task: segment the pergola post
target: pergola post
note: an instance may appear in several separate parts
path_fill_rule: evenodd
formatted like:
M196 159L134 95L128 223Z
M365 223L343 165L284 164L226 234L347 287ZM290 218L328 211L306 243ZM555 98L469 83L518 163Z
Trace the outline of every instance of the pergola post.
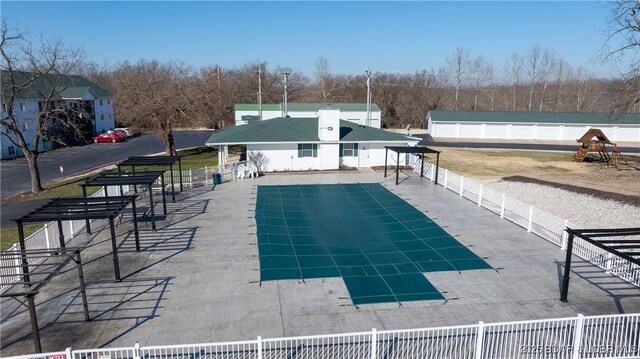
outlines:
M42 349L41 345L39 329L38 324L34 298L36 294L32 293L26 295L31 323L33 340L36 353L42 353Z
M65 242L63 229L62 220L58 219L57 221L59 236L59 240L60 248L63 249L65 248ZM64 253L64 251L61 252Z
M386 179L387 175L387 169L388 153L388 148L385 147L385 165L384 176Z
M160 176L162 189L161 189L163 208L164 214L167 215L167 209L166 200L165 189L164 174Z
M398 152L397 151L397 156L396 173L396 185L400 184L399 183L399 157L400 153Z
M136 206L136 202L135 197L132 202L133 220L134 227L134 231L136 247L136 251L140 252L140 246L138 228L137 221Z
M77 251L74 255L74 260L77 266L79 282L81 295L83 304L83 308L86 322L91 320L89 315L87 298L86 293L86 284L85 286L83 271L80 253L81 252Z
M423 172L424 158L424 154L423 154L419 157L421 157L421 162L420 173L420 177L424 177Z
M175 202L175 188L174 181L173 168L173 164L170 164L170 178L172 189L172 202Z
M152 228L155 232L156 230L155 215L153 197L152 190L152 186L151 182L148 186L149 192L150 210L151 214Z
M124 196L123 188L122 183L119 187L119 190L120 196ZM119 176L121 174L120 170L120 166L118 166L118 172Z
M439 156L440 152L437 152L436 155L436 161L435 178L435 182L433 182L437 185L438 184L438 180L439 162Z
M17 221L19 242L21 251L22 271L23 275L23 279L25 283L29 283L30 281L28 262L26 254L26 246L25 241L24 230L22 221Z
M180 190L182 193L183 189L183 179L182 174L181 159L182 158L178 157L179 176L180 186Z
M135 173L135 165L130 166L132 167L132 173L136 174ZM137 185L134 185L134 191L137 192Z
M115 229L114 220L113 216L110 216L109 219L110 230L112 246L114 267L115 277L116 281L120 281L121 279L117 249L118 251L116 240L116 236Z
M86 218L85 221L86 233L90 235L91 233L91 229L90 222L89 218ZM86 186L84 185L82 185L82 190L84 199L85 198L87 198L87 193ZM88 216L88 209L85 209L85 212ZM85 206L87 205L85 202Z
M571 263L574 238L575 237L573 233L569 233L566 254L564 275L563 276L561 296L560 301L567 302L570 274Z

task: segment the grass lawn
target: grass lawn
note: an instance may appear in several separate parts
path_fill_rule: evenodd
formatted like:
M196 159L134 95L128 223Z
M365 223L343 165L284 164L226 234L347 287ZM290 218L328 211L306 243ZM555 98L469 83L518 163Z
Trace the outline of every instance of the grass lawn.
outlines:
M44 199L71 196L82 196L82 189L79 185L89 178L96 175L92 174L52 183L45 185L43 191L37 194L27 192L10 197L5 200L6 203L16 203L29 200ZM192 149L177 151L182 157L182 169L184 170L204 168L206 166L217 166L217 151L212 148L206 147L200 147ZM18 241L17 227L8 227L0 229L0 242L1 250L5 250ZM25 237L42 227L42 224L36 225L25 226ZM137 171L158 169L158 167L149 166L147 167L136 167ZM90 195L100 189L96 188L88 188ZM177 165L175 165L173 170L177 170Z
M12 246L13 244L18 242L17 226L11 226L13 227L2 228L0 235L0 251L4 251ZM36 223L32 224L24 225L24 232L25 238L32 234L44 226L44 223Z

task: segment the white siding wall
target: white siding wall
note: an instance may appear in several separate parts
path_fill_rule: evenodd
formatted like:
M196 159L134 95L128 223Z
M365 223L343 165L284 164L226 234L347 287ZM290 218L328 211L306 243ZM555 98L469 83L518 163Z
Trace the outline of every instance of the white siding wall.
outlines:
M319 169L319 157L310 157L298 158L297 143L287 143L285 144L263 144L247 145L247 151L250 152L262 152L268 160L266 162L263 170L267 172L273 171L294 170L298 170Z
M95 130L97 134L99 134L115 128L115 117L112 104L111 102L112 100L108 98L94 100L95 118ZM103 101L101 106L100 101Z
M35 135L35 129L36 127L35 118L39 110L38 101L15 101L14 115L22 132L26 142L30 145ZM2 158L12 158L16 156L12 155L8 155L8 151L9 147L13 146L16 153L20 149L3 135L0 135L0 140L2 151ZM3 132L7 134L17 142L16 138L12 133L2 126L0 126ZM24 104L24 112L21 108L21 104ZM3 111L1 116L5 116L5 112Z
M318 145L318 156L320 160L320 170L330 170L339 168L339 143L324 143Z
M361 125L365 125L366 119L366 111L340 111L340 119L347 120ZM288 111L288 116L294 118L318 118L318 111ZM256 111L235 111L235 121L236 125L246 124L246 122L242 120L242 116L248 115L257 116L259 111L255 110ZM371 127L381 128L381 111L371 111ZM263 111L263 119L266 120L283 116L281 111Z
M601 129L610 140L614 142L619 141L627 141L640 142L640 123L636 126L632 125L625 125L613 126L609 125L559 124L527 124L487 123L483 128L483 124L458 124L449 122L445 123L430 122L430 134L435 138L472 138L503 139L554 140L573 141L581 137L588 129L595 128Z

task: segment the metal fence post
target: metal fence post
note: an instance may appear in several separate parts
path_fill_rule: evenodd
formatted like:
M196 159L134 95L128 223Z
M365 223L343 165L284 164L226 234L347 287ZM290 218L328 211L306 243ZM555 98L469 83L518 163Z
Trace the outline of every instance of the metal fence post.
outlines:
M459 196L461 197L463 196L464 188L464 176L460 176L460 189Z
M49 227L49 223L46 223L43 227L44 232L45 234L45 238L46 248L49 249L51 248L50 245Z
M257 343L258 359L262 359L263 357L263 351L262 338L263 337L259 336L257 338Z
M567 246L568 234L566 231L566 230L563 230L562 235L562 244L561 249L565 251L567 250ZM565 229L567 228L568 228L569 220L565 220Z
M134 359L140 359L140 346L138 342L136 342L134 346Z
M444 185L443 185L445 189L447 189L448 181L448 169L445 169L444 181Z
M484 323L483 321L479 321L477 329L476 341L475 354L475 358L480 359L483 357L484 332Z
M584 324L584 317L582 314L578 314L576 321L576 324L574 332L575 333L572 348L573 352L572 353L572 359L579 359L582 351L581 348L581 343L583 334Z
M72 349L71 347L67 347L65 350L65 354L67 359L72 359Z
M478 198L478 206L481 206L482 204L483 187L483 185L481 182L480 186Z
M532 228L533 218L533 205L530 205L529 212L528 224L527 228L527 232L531 232Z
M500 218L504 218L505 210L506 198L506 194L504 193L502 193L502 198L501 207Z
M377 330L374 328L372 328L371 347L371 354L370 358L372 359L376 359L377 355L377 341L378 343L377 336Z

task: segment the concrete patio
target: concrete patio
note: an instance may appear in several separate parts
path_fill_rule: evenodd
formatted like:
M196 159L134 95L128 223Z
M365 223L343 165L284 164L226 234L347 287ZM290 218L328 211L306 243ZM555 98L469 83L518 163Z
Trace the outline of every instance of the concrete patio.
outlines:
M168 203L169 216L158 224L158 232L153 232L150 226L140 222L142 252L136 252L129 217L117 228L122 282L114 282L110 240L106 230L92 237L79 236L71 241L70 246L88 246L82 253L91 322L84 322L75 269L70 268L46 286L36 299L44 351L104 347L132 346L135 342L145 345L163 345L253 339L258 336L274 337L389 329L412 328L574 316L578 313L589 315L640 312L640 292L637 288L574 256L569 302L558 301L565 253L557 247L465 199L414 174L401 174L402 183L396 187L394 175L384 179L381 172L355 172L290 174L269 174L260 178L227 182L214 188L200 187L182 194L176 203ZM390 190L422 211L497 270L426 273L427 279L443 293L447 300L353 306L341 278L259 282L259 268L254 211L257 184L351 183L382 183ZM2 300L2 356L33 353L28 311L14 300Z

